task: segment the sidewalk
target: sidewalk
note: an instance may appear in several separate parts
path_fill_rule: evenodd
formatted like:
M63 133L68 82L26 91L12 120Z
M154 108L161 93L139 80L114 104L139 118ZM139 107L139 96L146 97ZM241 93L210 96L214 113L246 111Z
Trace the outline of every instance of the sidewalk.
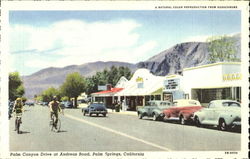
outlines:
M135 111L125 111L115 112L115 110L112 111L112 109L107 109L108 111L108 113L117 114L130 115L137 116L137 112Z

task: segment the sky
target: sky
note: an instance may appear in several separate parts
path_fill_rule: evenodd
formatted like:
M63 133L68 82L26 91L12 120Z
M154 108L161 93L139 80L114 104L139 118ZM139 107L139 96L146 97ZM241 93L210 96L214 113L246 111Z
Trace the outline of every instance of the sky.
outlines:
M17 71L22 75L29 75L47 67L64 67L70 65L79 65L90 62L101 61L117 61L135 63L146 60L155 55L179 43L196 41L205 42L207 37L219 35L232 35L241 32L241 26L240 11L204 10L144 10L132 11L110 10L108 11L10 11L9 15L10 35L10 41L9 45L10 55L10 72Z

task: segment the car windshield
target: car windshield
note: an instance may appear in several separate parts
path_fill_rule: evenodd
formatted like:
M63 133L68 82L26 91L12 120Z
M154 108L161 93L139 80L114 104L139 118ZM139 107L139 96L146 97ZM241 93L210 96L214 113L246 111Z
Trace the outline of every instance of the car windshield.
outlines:
M169 102L162 102L161 101L160 106L170 106L172 104Z
M104 108L102 107L106 108L105 107L103 104L99 103L94 103L90 105L90 107L97 108Z
M223 102L222 104L223 106L234 107L241 107L239 103L233 102Z

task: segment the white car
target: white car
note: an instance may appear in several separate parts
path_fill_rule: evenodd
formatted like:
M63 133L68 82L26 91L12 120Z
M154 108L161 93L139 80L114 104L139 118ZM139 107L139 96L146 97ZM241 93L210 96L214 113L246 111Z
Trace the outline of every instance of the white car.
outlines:
M206 125L215 125L221 130L226 130L229 128L233 128L237 126L241 126L241 104L235 101L231 100L214 100L210 102L207 108L204 108L194 113L194 120L197 126Z

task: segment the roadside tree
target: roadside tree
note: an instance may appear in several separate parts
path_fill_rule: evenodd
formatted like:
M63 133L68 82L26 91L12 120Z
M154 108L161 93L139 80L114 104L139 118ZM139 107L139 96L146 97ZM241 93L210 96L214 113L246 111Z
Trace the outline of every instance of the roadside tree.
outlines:
M24 86L23 88L23 83L20 77L18 72L13 72L9 74L9 98L12 102L13 101L18 97L22 97L24 95L25 91Z
M83 92L84 92L86 85L84 77L79 74L80 73L74 72L76 73L68 74L65 81L62 85L60 89L61 89L62 94L69 97L70 98L74 98L74 107L77 107L77 97Z
M47 102L48 102L52 101L53 97L53 96L57 96L59 100L60 98L60 94L59 90L55 89L57 88L51 87L49 88L48 89L43 91L41 95L42 97L42 101Z

